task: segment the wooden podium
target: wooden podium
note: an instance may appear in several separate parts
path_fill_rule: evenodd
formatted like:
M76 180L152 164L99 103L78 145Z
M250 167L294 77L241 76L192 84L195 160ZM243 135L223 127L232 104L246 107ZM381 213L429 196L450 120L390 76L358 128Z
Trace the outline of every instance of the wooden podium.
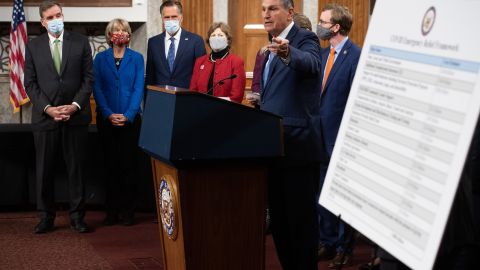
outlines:
M139 146L152 157L152 161L159 220L159 229L162 246L165 269L172 270L194 269L223 270L227 269L252 270L265 269L264 254L265 205L267 192L266 185L267 174L266 163L268 159L284 155L281 128L281 117L238 104L184 89L165 86L147 86L148 90L140 135Z

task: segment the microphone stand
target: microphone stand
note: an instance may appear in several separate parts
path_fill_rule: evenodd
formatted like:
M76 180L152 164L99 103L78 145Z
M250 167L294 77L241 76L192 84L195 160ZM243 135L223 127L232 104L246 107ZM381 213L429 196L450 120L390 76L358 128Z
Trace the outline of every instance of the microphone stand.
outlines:
M216 83L209 89L208 88L207 94L209 95L213 95L213 90L219 85L223 85L226 80L233 79L237 77L236 73L229 76L229 77L222 79Z

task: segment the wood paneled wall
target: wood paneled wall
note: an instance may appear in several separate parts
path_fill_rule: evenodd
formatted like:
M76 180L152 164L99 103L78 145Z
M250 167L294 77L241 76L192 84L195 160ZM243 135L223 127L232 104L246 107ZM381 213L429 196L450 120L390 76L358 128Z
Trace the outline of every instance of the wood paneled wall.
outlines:
M245 25L258 24L263 24L261 0L244 0L240 1L230 0L228 13L229 20L229 24L232 29L233 35L233 39L232 52L244 59L246 72L253 70L256 54L261 47L267 44L268 41L266 32L262 29L244 29ZM300 13L303 9L303 0L294 0L295 11Z
M353 23L352 28L348 36L354 43L361 47L362 47L367 32L369 20L370 8L370 0L319 0L318 11L319 17L324 6L328 3L335 3L343 5L347 7L353 16ZM328 42L322 40L322 47L328 46Z
M65 7L132 7L132 0L104 0L100 1L96 0L60 0L61 5ZM24 0L24 6L39 6L44 0ZM12 6L13 0L0 0L0 6Z
M213 5L212 0L183 0L181 1L183 8L183 21L182 26L189 31L195 33L199 35L204 39L206 36L208 29L213 22Z

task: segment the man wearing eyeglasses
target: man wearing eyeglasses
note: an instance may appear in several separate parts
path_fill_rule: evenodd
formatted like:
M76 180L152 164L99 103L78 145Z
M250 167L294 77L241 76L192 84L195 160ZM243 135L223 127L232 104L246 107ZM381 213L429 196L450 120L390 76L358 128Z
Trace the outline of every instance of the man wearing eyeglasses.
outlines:
M321 57L322 61L322 78L320 108L322 141L323 147L322 153L323 157L320 166L320 192L323 185L328 166L349 94L360 55L360 49L347 38L352 25L352 16L346 7L335 4L329 4L323 8L317 28L317 36L323 40L328 40L330 46L322 49ZM330 268L337 268L340 264L345 265L351 262L353 230L349 225L340 220L320 204L319 208L320 222L320 248L318 254L320 260L326 260L333 259L329 265Z

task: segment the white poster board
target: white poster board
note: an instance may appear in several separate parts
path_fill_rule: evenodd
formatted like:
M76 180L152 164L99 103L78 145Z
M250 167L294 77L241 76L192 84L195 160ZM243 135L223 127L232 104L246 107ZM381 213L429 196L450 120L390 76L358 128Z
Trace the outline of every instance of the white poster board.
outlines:
M479 112L480 104L480 37L476 30L480 8L480 0L414 0L392 1L378 0L370 24L360 60L319 202L410 267L416 269L427 269L432 268L458 184Z

